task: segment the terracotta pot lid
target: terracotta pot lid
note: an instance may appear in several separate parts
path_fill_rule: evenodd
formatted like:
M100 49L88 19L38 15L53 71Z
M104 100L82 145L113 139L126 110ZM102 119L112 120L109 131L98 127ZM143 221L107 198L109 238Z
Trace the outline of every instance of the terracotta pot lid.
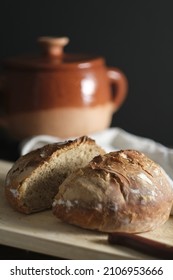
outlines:
M64 68L69 68L73 67L82 68L88 68L92 66L95 66L103 64L104 60L103 58L85 54L69 54L64 52L64 48L69 42L69 38L65 37L58 38L50 37L39 37L38 42L41 48L40 55L36 56L32 55L23 55L16 57L6 59L2 62L5 68L26 69L35 70L41 69L54 70Z

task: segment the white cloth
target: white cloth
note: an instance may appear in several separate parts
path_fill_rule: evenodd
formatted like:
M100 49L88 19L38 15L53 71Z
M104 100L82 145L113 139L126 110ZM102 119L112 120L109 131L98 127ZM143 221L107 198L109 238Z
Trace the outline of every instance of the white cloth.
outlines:
M166 147L163 145L154 141L154 140L142 137L137 136L127 132L120 128L109 128L103 131L89 135L91 137L96 140L97 143L104 148L107 152L115 150L124 149L135 149L145 153L148 156L162 166L169 176L173 179L173 149ZM21 144L21 156L37 148L41 147L46 144L56 142L61 142L69 139L64 139L56 137L45 135L41 135L26 139ZM75 137L69 138L74 139Z

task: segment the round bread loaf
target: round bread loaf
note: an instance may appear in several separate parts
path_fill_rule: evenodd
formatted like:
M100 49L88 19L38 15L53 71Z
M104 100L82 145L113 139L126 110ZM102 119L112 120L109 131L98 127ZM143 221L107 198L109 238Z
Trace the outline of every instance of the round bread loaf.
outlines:
M13 165L6 177L5 184L5 194L7 199L12 207L19 211L27 214L47 209L52 207L53 198L57 193L60 185L69 174L77 169L86 165L94 156L104 153L106 152L96 144L94 140L86 136L85 136L72 140L45 145L45 146L20 157Z
M54 200L53 207L53 212L55 216L63 221L85 228L105 232L119 232L138 233L153 230L158 226L163 224L168 220L173 202L173 189L170 181L167 175L161 167L142 153L134 150L120 150L122 151L113 152L103 155L97 156L85 167L78 170L70 175L60 186L59 191Z

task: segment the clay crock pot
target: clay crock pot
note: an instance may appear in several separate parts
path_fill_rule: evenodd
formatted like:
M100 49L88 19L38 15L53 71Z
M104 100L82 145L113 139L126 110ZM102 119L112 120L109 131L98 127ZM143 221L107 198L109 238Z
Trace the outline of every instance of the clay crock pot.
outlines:
M90 55L76 54L69 54L64 52L64 47L69 41L67 37L59 38L40 37L38 41L41 47L40 56L22 56L6 59L3 63L3 71L1 79L1 100L3 100L3 115L0 120L1 124L5 125L9 133L14 137L20 139L41 134L53 135L63 138L67 138L73 136L87 135L97 131L100 131L110 126L112 116L120 107L123 103L127 94L127 80L124 74L118 68L110 68L106 66L104 58Z

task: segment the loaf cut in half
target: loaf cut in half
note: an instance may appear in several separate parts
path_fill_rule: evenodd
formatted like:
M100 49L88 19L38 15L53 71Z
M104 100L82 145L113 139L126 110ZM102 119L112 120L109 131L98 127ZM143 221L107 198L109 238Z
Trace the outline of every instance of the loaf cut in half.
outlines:
M6 177L5 184L5 195L12 207L19 211L27 214L47 209L52 207L53 198L57 193L61 184L69 174L77 169L86 165L95 156L106 152L96 144L94 140L86 136L82 136L74 140L50 144L44 146L25 155L20 157L13 165Z
M158 226L163 224L168 220L173 202L173 189L169 178L162 168L142 153L134 150L120 150L122 151L113 152L103 155L96 156L87 166L78 170L70 175L61 185L58 193L55 197L53 204L53 212L56 217L65 222L85 228L105 232L117 232L138 233L153 230Z

